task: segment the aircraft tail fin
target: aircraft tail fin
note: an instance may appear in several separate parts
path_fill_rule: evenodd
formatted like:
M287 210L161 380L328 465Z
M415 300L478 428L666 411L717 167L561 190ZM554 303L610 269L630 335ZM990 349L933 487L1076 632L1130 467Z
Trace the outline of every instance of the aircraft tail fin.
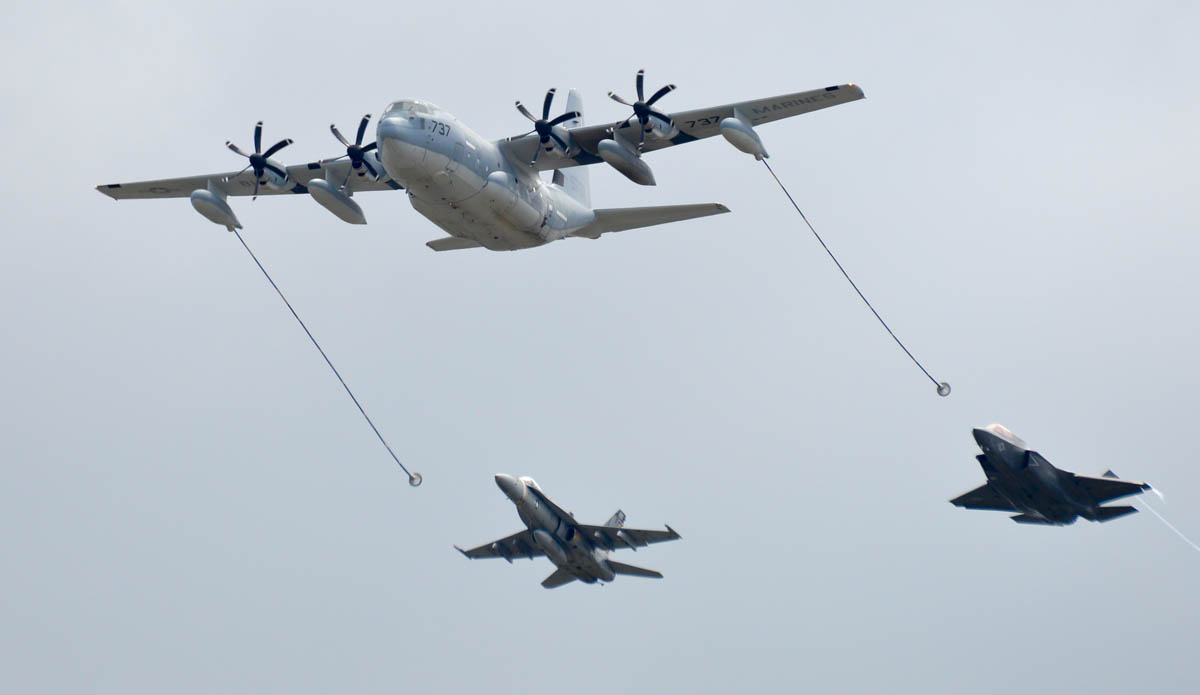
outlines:
M676 205L645 207L595 209L595 218L593 222L569 235L597 239L603 234L653 226L730 212L727 207L719 203Z
M1113 506L1111 507L1100 507L1097 511L1097 521L1104 522L1134 513L1138 511L1134 506Z
M623 527L626 519L626 516L622 510L617 510L604 525L606 527L614 527L618 528Z
M554 170L552 182L562 187L572 198L587 207L591 207L590 190L590 181L587 167L579 166ZM566 111L575 111L581 114L578 118L563 122L561 126L567 129L583 126L584 124L582 100L577 90L573 89L568 92Z
M619 574L655 578L661 578L664 576L659 572L609 560L608 563L614 573Z

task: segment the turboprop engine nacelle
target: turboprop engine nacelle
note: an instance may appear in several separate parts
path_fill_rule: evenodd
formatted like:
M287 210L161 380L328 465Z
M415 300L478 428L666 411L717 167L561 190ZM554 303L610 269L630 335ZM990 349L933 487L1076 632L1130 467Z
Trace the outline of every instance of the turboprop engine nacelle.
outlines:
M214 223L224 226L230 231L243 228L222 194L210 189L198 189L189 194L190 201L196 211Z
M308 190L313 199L345 222L352 224L367 224L361 208L351 197L323 179L316 178L309 181L307 185Z
M651 169L641 158L639 153L615 139L606 139L599 142L597 146L598 154L605 162L631 180L641 185L657 185Z
M541 529L535 529L532 534L536 543L556 565L561 565L566 564L566 552L558 542L548 533Z
M670 140L679 134L679 131L672 120L668 121L663 120L652 115L648 120L645 130L646 136L666 140Z

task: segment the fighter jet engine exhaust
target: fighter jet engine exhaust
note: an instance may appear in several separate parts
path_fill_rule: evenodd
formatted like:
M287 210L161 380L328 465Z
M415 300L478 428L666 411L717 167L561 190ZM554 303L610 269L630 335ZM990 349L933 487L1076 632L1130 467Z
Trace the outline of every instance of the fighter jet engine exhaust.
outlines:
M331 369L366 421L392 458L408 477L409 484L415 488L422 483L422 476L416 472L410 472L407 467L403 464L379 431L332 362L298 314L237 230L231 227L229 231L235 234L252 259L283 301Z
M732 135L731 142L744 151L755 155L758 160L762 162L815 237L858 295L893 339L931 382L935 384L937 394L943 398L951 394L951 385L947 382L940 382L935 378L930 373L896 335L850 277L848 273L813 226L767 161L765 150L756 136L751 140L745 131L749 128L749 134L754 133L745 122L730 123L735 128L730 131L723 130L728 138Z

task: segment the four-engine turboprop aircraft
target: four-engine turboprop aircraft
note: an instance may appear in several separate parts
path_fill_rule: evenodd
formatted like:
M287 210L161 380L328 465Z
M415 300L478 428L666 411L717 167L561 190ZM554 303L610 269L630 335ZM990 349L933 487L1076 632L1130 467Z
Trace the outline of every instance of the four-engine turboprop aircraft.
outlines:
M391 103L377 123L375 143L362 144L371 116L361 119L354 143L346 139L334 125L330 128L347 152L338 158L287 166L272 158L293 142L288 138L262 150L262 121L255 126L253 154L227 142L227 147L250 162L243 171L98 186L99 191L115 199L190 197L194 208L208 219L231 230L242 226L225 198L233 195L308 194L346 223L366 224L364 213L352 196L359 191L406 190L413 208L451 235L426 244L436 251L482 247L493 250L521 250L568 237L598 238L603 234L729 212L721 203L592 210L586 165L605 162L636 183L653 186L655 179L642 154L720 134L736 147L761 159L767 155L754 126L864 98L861 88L848 84L725 105L669 113L659 110L658 101L676 88L668 84L646 99L642 70L636 80L637 101L631 102L610 92L609 97L633 109L626 120L585 127L580 96L573 90L568 95L565 113L550 118L555 89L547 91L539 118L517 102L517 109L534 124L529 133L499 140L487 140L446 111L425 101L405 100ZM552 182L543 181L539 172L553 170Z
M1084 476L1057 469L1004 426L995 424L973 430L973 435L984 453L976 457L989 482L951 500L954 505L965 508L1021 513L1010 518L1019 523L1051 525L1069 525L1079 516L1092 521L1106 521L1136 512L1137 508L1130 506L1101 507L1104 502L1150 490L1152 486L1138 481L1121 480L1110 470L1101 477Z
M572 515L554 504L531 478L496 474L496 484L516 506L520 517L528 528L505 538L466 551L454 546L470 559L501 557L511 563L514 558L532 558L544 555L556 565L557 570L541 583L546 588L555 588L576 579L588 584L612 581L617 574L662 578L662 573L609 560L610 551L623 547L635 550L648 544L679 539L679 535L667 525L666 531L630 529L624 528L625 514L619 510L602 526L579 524Z

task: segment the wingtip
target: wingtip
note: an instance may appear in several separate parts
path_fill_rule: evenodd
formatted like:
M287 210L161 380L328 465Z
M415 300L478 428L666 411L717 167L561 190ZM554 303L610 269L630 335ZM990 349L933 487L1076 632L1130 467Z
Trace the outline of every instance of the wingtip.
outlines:
M668 524L665 524L666 529L672 534L674 539L680 539L683 537Z
M465 550L456 545L452 546L465 557L466 557L470 560L470 557Z

